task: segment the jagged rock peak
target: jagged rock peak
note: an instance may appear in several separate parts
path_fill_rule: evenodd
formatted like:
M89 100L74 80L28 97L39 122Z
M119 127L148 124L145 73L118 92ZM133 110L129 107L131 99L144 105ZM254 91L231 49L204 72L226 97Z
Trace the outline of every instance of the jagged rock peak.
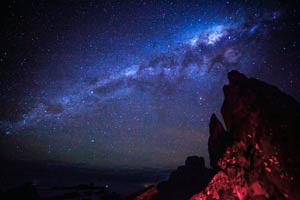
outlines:
M300 199L300 194L299 190L300 184L300 158L298 154L300 150L300 105L295 99L279 90L278 88L253 78L248 78L237 71L232 71L228 74L229 84L224 86L224 100L221 111L228 133L232 138L232 143L226 146L225 150L219 152L221 156L216 151L221 143L222 137L226 134L218 119L213 115L211 119L210 128L210 138L209 142L210 158L216 160L216 156L220 157L217 161L217 166L223 170L216 174L204 191L194 196L191 200L220 199L291 199L293 200Z
M248 79L246 76L238 71L234 70L232 70L232 71L228 73L228 79L230 83L238 82L240 81L244 81Z
M213 169L218 170L219 168L217 165L218 160L219 160L225 151L226 147L230 144L231 140L231 136L226 132L221 122L220 122L215 114L213 114L210 119L209 129L210 135L208 141L208 148L210 160L210 164Z

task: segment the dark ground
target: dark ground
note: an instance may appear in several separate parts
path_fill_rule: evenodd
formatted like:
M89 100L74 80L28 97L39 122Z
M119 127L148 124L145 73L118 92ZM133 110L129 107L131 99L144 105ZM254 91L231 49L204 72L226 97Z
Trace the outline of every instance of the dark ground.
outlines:
M30 182L37 190L37 192L41 197L46 198L68 194L76 192L96 191L103 190L111 192L116 192L122 196L126 196L158 182L167 178L171 170L150 169L152 168L138 170L128 169L92 169L81 166L73 167L68 167L70 166L54 163L44 163L22 162L18 161L18 162L7 161L1 163L0 186L1 190L4 191L26 185Z

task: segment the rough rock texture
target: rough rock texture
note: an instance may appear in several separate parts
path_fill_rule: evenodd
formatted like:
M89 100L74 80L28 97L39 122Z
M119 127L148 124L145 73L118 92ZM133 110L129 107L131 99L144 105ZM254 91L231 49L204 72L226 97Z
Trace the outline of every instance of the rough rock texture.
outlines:
M300 155L300 104L291 97L285 94L275 87L258 80L250 78L234 70L228 74L229 84L223 87L225 99L221 111L226 129L213 113L210 122L210 135L208 143L208 147L211 163L213 170L205 168L203 158L191 157L187 159L185 166L179 167L176 171L172 173L169 180L158 185L158 193L146 199L157 200L180 200L187 199L190 195L192 200L244 200L252 199L259 200L270 199L275 200L288 199L295 200L300 199Z
M175 200L183 200L188 199L197 193L203 190L209 182L214 175L215 174L212 170L205 167L204 157L191 156L186 159L184 166L179 166L175 171L170 174L169 180L159 183L157 187L157 194L155 194L149 199L156 200L166 200L170 199ZM148 200L150 196L144 195L145 198L134 198L137 200ZM145 193L149 193L154 194L146 190Z
M227 146L229 146L232 142L232 135L227 132L224 128L220 121L218 119L215 114L213 114L210 119L209 130L210 134L208 142L208 148L210 160L210 164L213 169L218 170L220 169L217 164L218 161L222 156L225 151Z
M135 197L134 200L151 200L156 194L157 196L158 191L156 187L155 186L151 186L147 188L142 192Z
M229 84L223 87L225 98L221 111L227 130L233 138L232 144L228 145L223 155L217 154L223 151L218 152L213 150L213 146L219 143L217 138L222 139L226 135L225 130L218 121L215 116L212 117L210 125L211 134L210 143L210 152L213 159L212 164L220 157L216 164L222 169L222 172L217 173L203 192L193 196L190 200L211 199L295 199L300 199L299 155L300 149L300 104L291 97L283 93L275 87L254 79L250 79L236 71L233 71L228 74Z

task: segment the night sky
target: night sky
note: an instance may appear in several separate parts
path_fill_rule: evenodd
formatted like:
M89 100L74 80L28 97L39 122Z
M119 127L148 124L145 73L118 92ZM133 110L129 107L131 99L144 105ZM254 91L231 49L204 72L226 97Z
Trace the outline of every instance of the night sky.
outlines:
M299 12L296 3L279 1L137 1L24 1L1 2L0 69L0 149L1 160L56 162L74 166L80 164L90 167L173 168L183 163L186 157L190 155L204 156L208 165L208 156L207 147L209 118L213 112L219 114L223 99L222 87L227 82L226 73L234 68L248 76L258 78L276 86L299 101L300 97L300 28Z

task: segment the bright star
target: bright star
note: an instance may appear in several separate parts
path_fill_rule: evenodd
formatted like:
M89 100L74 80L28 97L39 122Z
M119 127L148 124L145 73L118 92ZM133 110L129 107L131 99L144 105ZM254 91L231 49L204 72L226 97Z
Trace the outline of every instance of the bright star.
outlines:
M197 44L198 38L199 37L195 37L193 38L188 42L193 46L195 46Z

